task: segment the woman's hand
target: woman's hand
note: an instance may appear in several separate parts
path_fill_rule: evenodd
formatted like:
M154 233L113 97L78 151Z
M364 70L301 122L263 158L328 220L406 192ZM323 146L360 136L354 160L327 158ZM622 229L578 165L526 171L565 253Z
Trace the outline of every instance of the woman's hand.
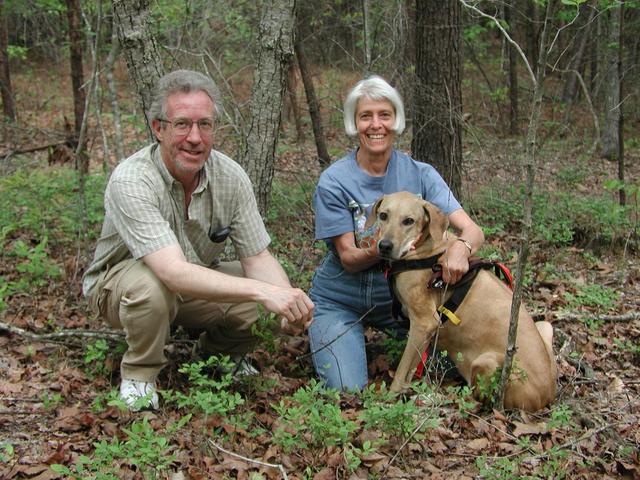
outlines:
M466 274L469 269L469 258L471 253L467 246L462 241L455 241L440 258L439 262L442 267L442 278L445 283L452 284L456 283Z

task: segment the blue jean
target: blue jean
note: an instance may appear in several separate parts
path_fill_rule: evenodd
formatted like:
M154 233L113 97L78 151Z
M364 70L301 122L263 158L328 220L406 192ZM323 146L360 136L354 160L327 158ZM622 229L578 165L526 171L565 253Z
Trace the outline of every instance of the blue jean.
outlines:
M382 272L377 269L371 269L363 272L351 273L344 270L338 257L330 251L325 257L314 274L310 296L315 305L314 319L309 330L310 346L315 369L327 387L343 390L363 389L368 384L368 375L364 333L365 327L370 326L381 330L395 332L404 338L406 333L391 316L391 307L392 301L387 282Z

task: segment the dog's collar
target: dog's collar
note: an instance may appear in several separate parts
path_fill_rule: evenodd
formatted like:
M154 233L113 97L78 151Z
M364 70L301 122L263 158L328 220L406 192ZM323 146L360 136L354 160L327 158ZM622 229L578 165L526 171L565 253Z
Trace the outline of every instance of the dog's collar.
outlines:
M384 270L386 278L389 278L399 273L411 270L431 269L435 271L439 270L440 266L437 262L438 262L439 257L445 252L443 251L427 258L411 260L399 260L391 262L387 262Z

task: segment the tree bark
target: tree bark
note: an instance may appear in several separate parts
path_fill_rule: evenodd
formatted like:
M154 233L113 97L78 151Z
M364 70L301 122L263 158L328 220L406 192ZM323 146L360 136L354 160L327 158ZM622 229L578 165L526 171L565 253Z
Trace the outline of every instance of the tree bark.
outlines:
M518 98L518 83L517 68L518 56L515 48L510 42L506 42L508 54L509 102L510 100L509 111L509 131L511 135L517 135L519 131L518 120L519 113ZM514 13L515 8L512 1L505 4L504 9L504 13L505 21L509 27L511 37L515 40L516 23Z
M280 127L283 99L285 93L287 66L293 55L293 35L295 16L295 0L267 0L263 6L263 15L260 23L256 67L250 105L250 120L246 137L246 144L242 162L252 182L260 213L266 214L274 171L275 151Z
M84 153L86 141L83 141L83 145L78 144L85 110L86 93L83 87L84 83L84 67L83 56L84 38L82 26L80 4L80 0L66 0L69 31L70 49L70 64L73 93L74 111L74 147L78 155L78 159L84 159L79 161L79 168L86 172L88 167L87 163L88 159Z
M461 191L462 160L461 143L461 125L462 107L460 73L460 3L456 0L416 0L416 83L414 91L414 99L412 152L416 160L432 164L445 179L456 196L460 197Z
M584 54L587 42L590 36L591 28L597 10L589 2L580 7L580 14L584 19L577 30L575 35L579 37L574 48L574 53L571 58L567 70L569 71L565 76L565 81L562 96L562 101L568 103L573 101L578 91L578 80L576 75L573 71L580 72L584 63ZM586 9L591 9L587 17Z
M620 161L620 144L621 98L620 94L621 84L620 72L621 32L621 15L622 7L614 6L609 10L610 18L608 24L608 38L606 54L607 65L604 98L604 122L602 130L602 154L604 158L613 161Z
M299 22L298 25L298 31L294 42L295 52L304 88L312 124L318 159L321 168L325 168L331 163L331 159L327 149L322 126L322 122L319 103L316 95L311 73L306 58L302 41L302 37Z
M151 33L150 24L149 0L113 0L114 26L117 30L119 42L127 65L130 78L135 86L143 113L146 120L150 139L154 138L147 116L156 84L159 78L165 74L162 60L155 39Z
M113 118L114 133L115 133L116 162L121 162L124 158L124 143L121 122L121 116L113 74L113 70L115 62L120 52L120 46L115 25L112 23L111 47L104 66L107 85L108 96L111 106ZM105 162L104 166L106 171L110 170L109 160L105 158Z
M5 14L4 0L0 0L0 86L4 117L12 121L16 121L16 113L13 92L11 82L10 69L8 51L8 31L7 18Z

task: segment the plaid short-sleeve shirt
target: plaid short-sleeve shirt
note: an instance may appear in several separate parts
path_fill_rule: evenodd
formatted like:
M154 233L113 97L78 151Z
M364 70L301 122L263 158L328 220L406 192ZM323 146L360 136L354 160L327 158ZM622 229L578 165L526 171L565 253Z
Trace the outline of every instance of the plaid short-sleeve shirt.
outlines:
M208 267L215 264L225 244L210 241L209 232L229 227L231 231L229 237L239 258L253 256L268 247L270 239L258 210L250 181L243 169L235 162L220 152L212 151L201 173L198 186L193 193L187 213L182 185L170 174L163 162L157 144L153 144L139 151L121 163L112 174L105 192L105 218L92 263L88 268L83 278L83 293L88 296L100 273L123 260L131 258L137 259L170 245L179 244L188 262Z

